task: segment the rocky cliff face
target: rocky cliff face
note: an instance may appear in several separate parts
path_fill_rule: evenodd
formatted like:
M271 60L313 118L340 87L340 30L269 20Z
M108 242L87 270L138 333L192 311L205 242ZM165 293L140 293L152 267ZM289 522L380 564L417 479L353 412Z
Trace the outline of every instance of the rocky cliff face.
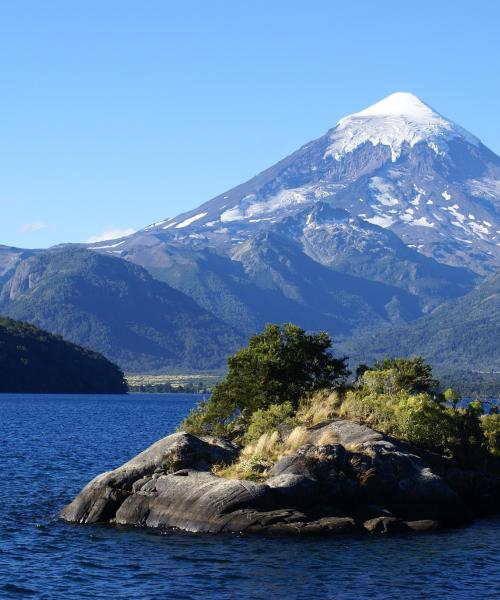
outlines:
M61 518L69 522L88 523L101 522L158 528L174 528L191 532L232 532L328 535L340 533L427 530L442 526L456 526L470 523L473 515L500 506L500 476L478 472L465 472L441 458L389 438L362 425L342 420L323 422L309 429L307 442L296 452L282 458L272 467L268 479L260 483L249 481L224 479L211 472L211 465L232 463L238 455L238 447L226 441L215 439L201 439L185 433L176 433L161 440L118 469L98 476L86 486L74 500L61 511Z

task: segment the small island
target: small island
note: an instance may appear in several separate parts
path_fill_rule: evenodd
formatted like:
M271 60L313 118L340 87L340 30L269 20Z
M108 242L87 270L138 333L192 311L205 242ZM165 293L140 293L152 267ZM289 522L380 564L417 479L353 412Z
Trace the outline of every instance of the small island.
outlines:
M28 323L0 316L0 393L55 393L78 394L122 394L127 392L127 387L122 370L99 353L66 341L60 336L51 334Z
M235 532L300 535L330 535L350 533L398 533L468 525L477 517L500 511L500 416L497 409L474 401L459 409L459 396L450 389L441 394L431 368L422 358L387 359L370 367L362 364L350 380L345 358L333 357L330 338L326 333L308 334L295 325L268 325L263 333L252 337L247 347L228 359L228 375L216 386L211 397L191 412L173 435L165 437L117 469L101 474L93 480L59 514L66 522L103 523L209 533Z

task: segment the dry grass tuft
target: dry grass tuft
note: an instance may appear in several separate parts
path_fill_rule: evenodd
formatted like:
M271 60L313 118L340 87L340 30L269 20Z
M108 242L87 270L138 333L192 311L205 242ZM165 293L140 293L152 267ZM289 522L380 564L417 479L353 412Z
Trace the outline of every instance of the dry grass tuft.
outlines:
M316 445L320 446L324 446L331 445L338 443L339 438L336 432L331 429L327 429L322 432L317 441Z
M330 390L323 390L318 392L303 403L297 414L298 420L308 426L312 426L323 421L332 419L338 416L338 413L342 400L339 392Z
M242 450L238 461L228 466L214 466L212 471L218 476L230 479L244 479L258 481L264 481L268 475L270 468L282 457L292 453L306 443L309 435L306 426L297 426L291 432L283 442L278 431L274 431L270 433L265 433L260 436L256 443L245 446Z
M286 439L283 445L283 449L282 456L292 453L305 444L308 438L308 432L305 426L300 425L294 428Z

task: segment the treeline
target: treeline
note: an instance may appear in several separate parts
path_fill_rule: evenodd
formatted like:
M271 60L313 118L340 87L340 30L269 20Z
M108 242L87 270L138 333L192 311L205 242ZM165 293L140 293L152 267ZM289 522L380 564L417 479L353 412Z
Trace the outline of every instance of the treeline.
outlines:
M211 392L211 388L206 386L202 381L194 383L190 382L180 385L173 385L169 382L155 383L146 383L129 385L129 391L139 393L186 393L207 394Z
M491 399L500 399L500 373L486 373L456 370L458 371L447 371L439 373L439 378L444 389L451 387L457 391L464 397L470 398Z

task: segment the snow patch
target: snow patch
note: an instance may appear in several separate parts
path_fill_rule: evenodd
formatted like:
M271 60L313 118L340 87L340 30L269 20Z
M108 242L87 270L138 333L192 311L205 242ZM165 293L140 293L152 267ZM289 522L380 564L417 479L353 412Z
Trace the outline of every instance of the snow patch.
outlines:
M186 219L174 227L177 229L182 228L184 228L188 226L192 223L202 218L207 215L207 212L203 212L191 217L190 217Z
M379 203L385 206L395 206L399 204L399 200L394 197L394 192L393 188L391 184L386 182L383 178L379 177L374 177L370 180L369 187L374 193L375 198L377 199Z
M470 229L477 235L483 239L483 235L489 235L489 229L485 226L479 223L475 222L470 222L469 225Z
M121 241L113 244L97 246L92 246L91 248L92 250L105 249L115 248L123 243L128 240L123 240Z
M390 217L386 215L378 215L368 218L364 219L368 222L381 227L386 228L390 227L395 221Z
M435 226L435 223L434 223L430 221L424 216L424 217L419 218L412 221L411 225L414 226L426 227L431 228Z
M255 194L251 194L242 199L241 203L233 207L221 214L221 222L228 222L240 220L244 220L251 217L256 217L274 212L286 208L290 206L303 204L307 202L307 194L309 190L304 188L283 189L273 196L264 201L255 202L256 197Z

